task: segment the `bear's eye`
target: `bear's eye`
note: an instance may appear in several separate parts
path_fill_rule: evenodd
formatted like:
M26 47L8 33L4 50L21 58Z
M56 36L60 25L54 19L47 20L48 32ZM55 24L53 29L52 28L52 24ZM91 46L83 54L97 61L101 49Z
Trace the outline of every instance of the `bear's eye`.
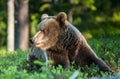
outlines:
M44 30L42 29L39 30L42 32L44 32Z
M45 29L43 29L39 30L45 34L47 34L47 30Z

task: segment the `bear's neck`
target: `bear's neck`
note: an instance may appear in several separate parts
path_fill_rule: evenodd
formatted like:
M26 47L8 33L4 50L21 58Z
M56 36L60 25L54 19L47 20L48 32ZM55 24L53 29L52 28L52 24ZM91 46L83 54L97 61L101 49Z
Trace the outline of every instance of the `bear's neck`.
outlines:
M60 52L60 53L66 51L70 51L68 50L72 48L73 50L75 49L71 47L76 46L77 46L78 43L76 43L78 40L76 34L70 27L66 27L64 30L63 32L62 30L62 33L58 39L59 39L55 46L49 49L49 51Z

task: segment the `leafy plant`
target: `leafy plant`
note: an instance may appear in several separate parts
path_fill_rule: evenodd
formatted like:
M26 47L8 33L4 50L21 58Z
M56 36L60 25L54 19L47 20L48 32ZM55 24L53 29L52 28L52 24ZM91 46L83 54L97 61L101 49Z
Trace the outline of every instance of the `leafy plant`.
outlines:
M71 77L76 71L79 71L79 73L76 78L79 79L94 77L103 77L112 75L114 75L106 72L99 72L99 67L93 64L89 67L88 66L81 68L75 68L74 65L74 61L72 64L68 69L63 69L62 66L59 65L58 67L50 66L46 67L45 63L41 62L36 60L35 63L39 65L43 65L39 68L37 67L35 67L31 69L27 64L27 57L28 51L16 50L18 51L11 52L5 50L5 49L1 49L3 50L0 50L0 79L24 79L22 78L29 79L51 79L58 78L67 79ZM93 49L97 54L100 57L110 66L112 70L116 73L120 71L120 51L119 49L120 41L117 36L114 36L114 38L106 37L108 38L101 38L101 36L98 40L98 38L94 39L93 38L88 40L88 42ZM81 71L82 70L84 71Z

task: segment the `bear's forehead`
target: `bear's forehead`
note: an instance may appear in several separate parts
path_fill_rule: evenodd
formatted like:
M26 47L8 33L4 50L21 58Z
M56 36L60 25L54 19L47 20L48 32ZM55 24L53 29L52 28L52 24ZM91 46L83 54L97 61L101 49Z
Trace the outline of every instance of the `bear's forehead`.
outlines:
M39 30L46 25L51 23L55 22L55 19L53 18L47 18L43 20L38 24L37 31Z

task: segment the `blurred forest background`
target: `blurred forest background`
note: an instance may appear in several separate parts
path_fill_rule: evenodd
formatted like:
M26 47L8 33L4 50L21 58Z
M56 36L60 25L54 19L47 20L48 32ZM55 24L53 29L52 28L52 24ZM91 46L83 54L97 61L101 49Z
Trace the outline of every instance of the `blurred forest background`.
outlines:
M29 48L29 38L33 36L36 32L36 30L37 26L40 21L40 18L43 13L47 13L49 15L55 15L60 12L66 12L68 16L68 20L75 26L80 30L87 39L96 38L112 37L113 38L117 36L118 37L120 37L120 0L0 0L0 38L1 36L0 43L0 49L6 49L11 50L20 49L25 50Z

